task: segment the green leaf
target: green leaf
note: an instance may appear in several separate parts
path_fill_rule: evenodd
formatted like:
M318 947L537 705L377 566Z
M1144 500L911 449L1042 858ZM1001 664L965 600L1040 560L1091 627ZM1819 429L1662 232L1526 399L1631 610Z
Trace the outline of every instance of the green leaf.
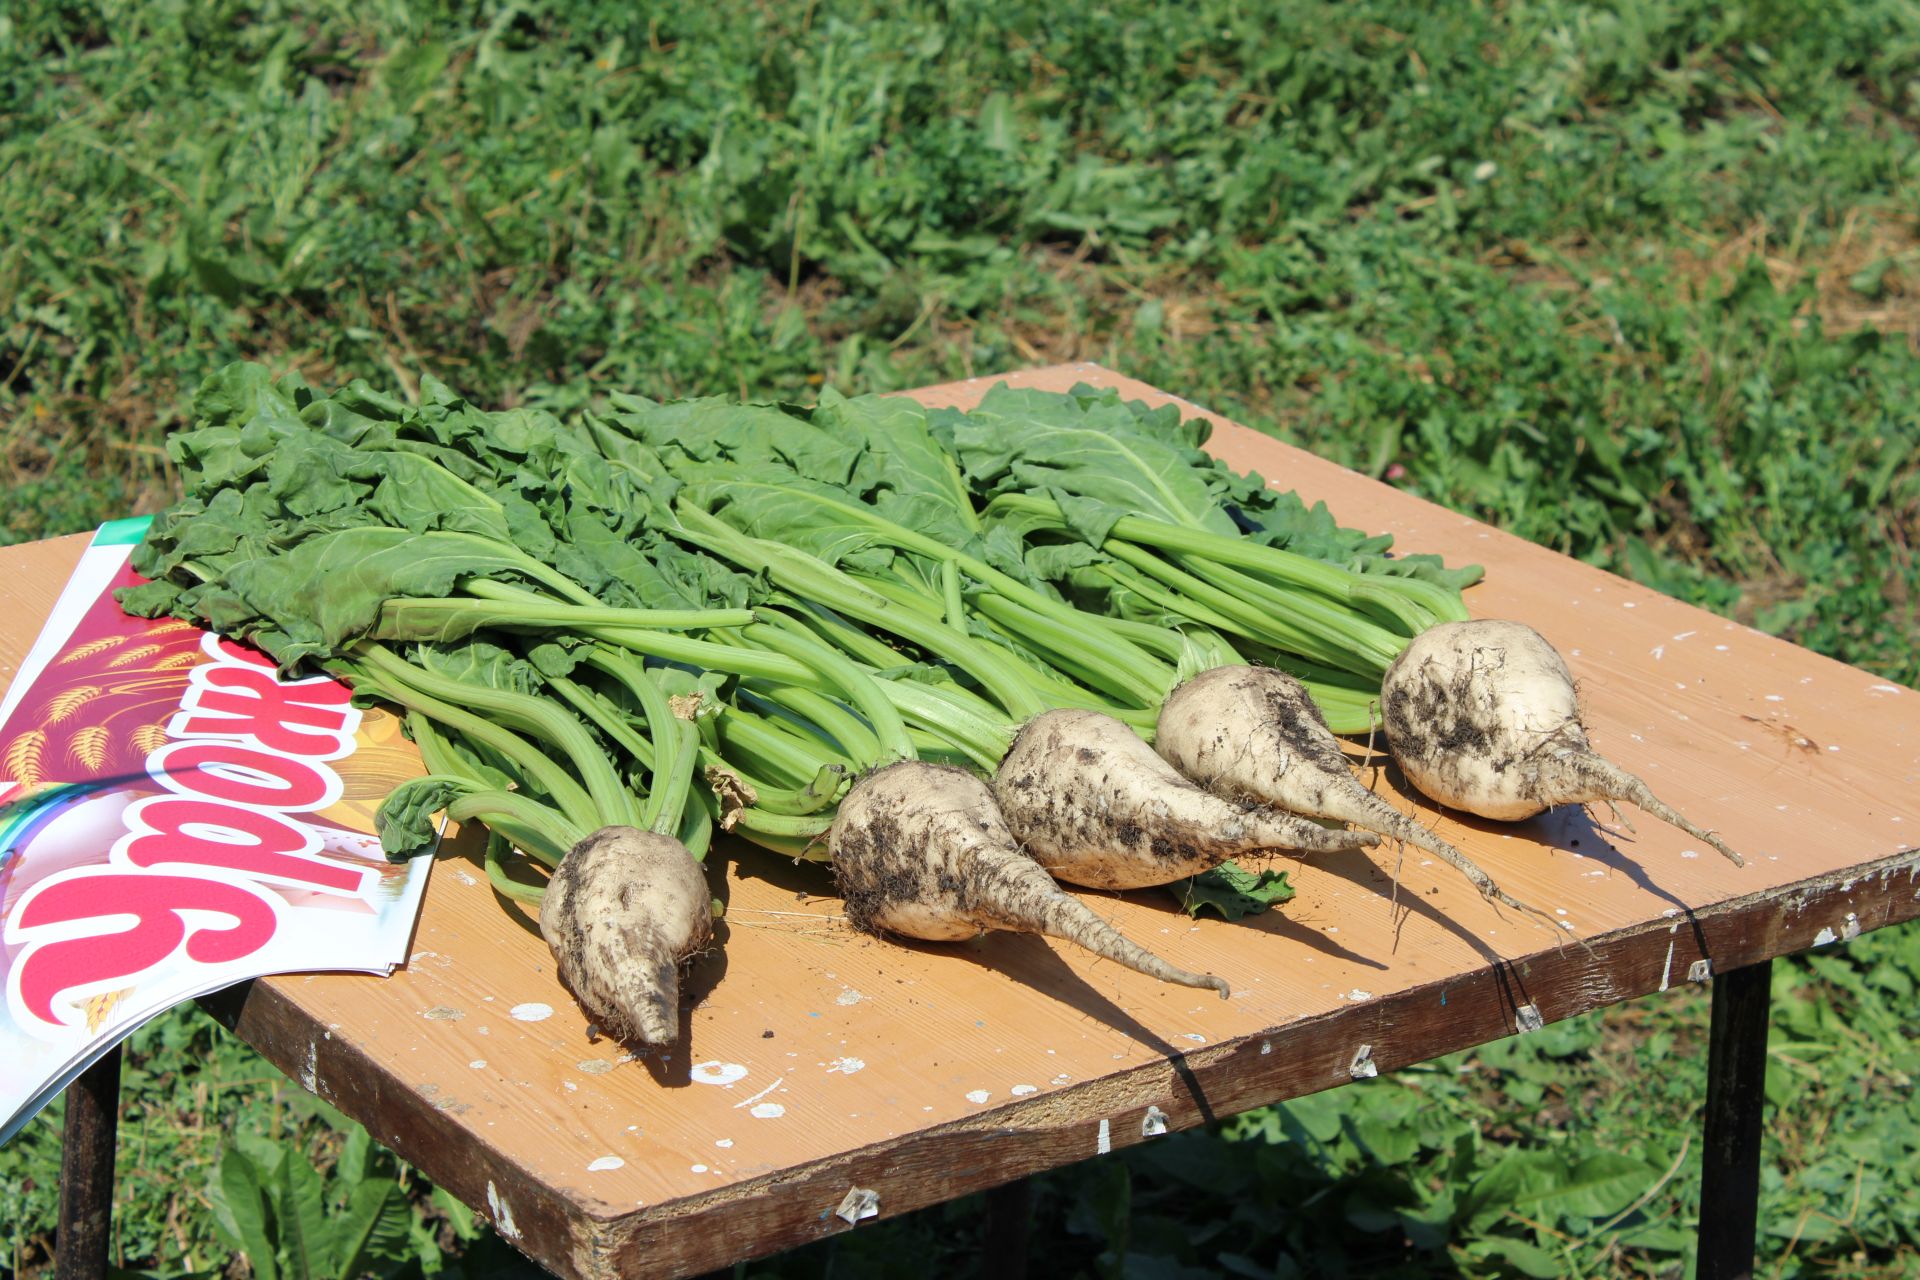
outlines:
M1167 886L1190 916L1197 917L1204 911L1211 910L1226 920L1237 920L1263 912L1295 896L1285 872L1263 869L1257 873L1249 872L1231 860L1213 869Z
M1011 388L1001 383L989 391L978 407L952 422L952 439L970 484L981 493L1047 492L1059 499L1077 499L1075 525L1097 536L1103 511L1107 528L1121 515L1142 515L1178 525L1230 535L1238 531L1208 485L1209 467L1197 448L1140 431L1136 417L1116 398L1086 401L1067 395Z
M1524 1151L1503 1156L1467 1193L1460 1205L1461 1222L1471 1230L1481 1230L1511 1211L1556 1222L1562 1214L1597 1220L1620 1212L1644 1191L1659 1174L1641 1161L1617 1152L1595 1152L1571 1165L1553 1153Z
M226 634L254 637L284 665L290 666L308 658L333 656L377 625L382 603L396 597L445 596L465 577L517 579L525 564L510 544L493 543L457 533L416 533L389 527L348 528L308 539L282 554L247 558L228 565L220 579L182 591L179 604Z
M1546 1280L1556 1280L1567 1272L1565 1261L1560 1254L1528 1241L1509 1236L1488 1236L1468 1242L1464 1247L1468 1253L1476 1257L1502 1261L1525 1275Z
M1416 1103L1414 1096L1408 1093L1370 1090L1362 1091L1353 1104L1352 1135L1356 1143L1382 1165L1391 1166L1408 1162L1418 1153L1421 1133L1413 1122Z
M365 1127L354 1123L348 1130L340 1156L335 1165L334 1172L349 1188L356 1187L368 1177L372 1167L373 1143Z
M446 1218L457 1239L465 1242L474 1240L483 1232L479 1216L463 1202L443 1187L435 1185L430 1193L432 1202Z
M338 1260L334 1273L339 1280L354 1280L371 1268L373 1262L407 1257L413 1214L405 1196L395 1182L383 1179L364 1182L355 1187L344 1214L332 1224L334 1253Z
M337 1253L334 1237L329 1228L321 1179L302 1151L290 1147L280 1165L275 1198L283 1265L287 1275L295 1280L309 1280L318 1275L331 1274Z
M400 862L434 851L439 841L439 825L434 819L454 800L478 788L471 780L433 775L406 780L394 787L376 810L375 823L385 854L390 861Z
M1563 1183L1567 1175L1565 1161L1547 1152L1517 1151L1500 1158L1461 1198L1458 1213L1459 1224L1468 1232L1479 1233L1517 1207L1529 1203Z
M1624 1209L1647 1190L1659 1174L1643 1162L1620 1153L1602 1151L1583 1157L1572 1167L1566 1180L1551 1191L1537 1198L1536 1203L1560 1213L1595 1219L1610 1217Z
M216 1181L210 1190L215 1225L228 1244L246 1256L258 1280L278 1280L279 1273L274 1238L274 1222L267 1194L256 1164L236 1146L229 1146L222 1154Z

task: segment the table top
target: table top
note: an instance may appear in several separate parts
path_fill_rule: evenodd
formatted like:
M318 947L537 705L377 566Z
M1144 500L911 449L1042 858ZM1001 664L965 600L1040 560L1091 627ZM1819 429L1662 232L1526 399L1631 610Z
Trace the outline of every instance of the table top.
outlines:
M596 1038L558 980L533 920L489 891L471 832L452 839L434 868L408 965L387 979L317 973L261 979L214 1000L214 1008L266 1056L491 1219L504 1237L562 1276L692 1274L857 1227L859 1188L882 1216L901 1213L1260 1105L1345 1083L1593 1009L1920 916L1920 694L1675 601L1216 418L1212 452L1411 550L1487 566L1487 580L1467 593L1472 613L1528 620L1568 655L1594 744L1749 858L1743 870L1649 816L1568 808L1516 826L1486 823L1412 801L1382 772L1378 788L1466 852L1513 896L1564 916L1591 949L1484 902L1459 874L1418 852L1403 861L1397 914L1390 904L1394 849L1272 863L1290 873L1298 895L1278 911L1245 921L1189 920L1164 892L1080 893L1107 919L1175 964L1228 977L1234 998L1165 985L1050 940L999 933L957 945L881 943L847 926L825 869L723 841L708 863L727 914L715 949L695 962L682 988L692 1003L682 1048L663 1062ZM74 537L0 550L0 680L10 677L84 543ZM1014 373L1005 381L1060 391L1085 380L1158 404L1175 398L1094 365ZM928 404L971 404L998 378L915 391Z

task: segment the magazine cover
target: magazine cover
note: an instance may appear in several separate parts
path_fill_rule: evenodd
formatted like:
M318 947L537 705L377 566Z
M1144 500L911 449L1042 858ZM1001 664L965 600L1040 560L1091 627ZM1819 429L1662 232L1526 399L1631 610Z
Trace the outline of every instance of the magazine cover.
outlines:
M255 976L316 969L387 973L404 960L432 859L387 863L374 833L373 813L392 786L421 769L393 716L352 707L346 687L327 677L282 680L270 659L182 621L130 618L115 604L114 591L141 581L127 563L148 522L130 519L99 529L0 705L0 1142L4 1142L76 1075L143 1022L179 1002Z

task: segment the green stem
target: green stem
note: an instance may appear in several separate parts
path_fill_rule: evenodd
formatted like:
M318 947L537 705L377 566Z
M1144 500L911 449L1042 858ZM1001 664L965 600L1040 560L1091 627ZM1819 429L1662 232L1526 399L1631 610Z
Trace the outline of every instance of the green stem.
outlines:
M980 645L971 632L965 634L965 639L991 655L1011 673L1017 673L1038 706L1062 705L1104 707L1113 695L1102 696L1073 682L1077 678L1063 662L1055 665L1051 655L1034 652L1030 646L998 629L996 634L1008 637L991 645ZM947 630L949 635L960 634L946 627L942 614L926 609L927 598L916 594L916 589L900 583L863 576L860 581L880 594L900 597L895 602L924 616L929 623L936 623Z
M511 838L491 828L484 855L484 868L491 887L500 895L538 908L544 901L545 887L532 885L513 879L507 872L501 855L504 848L509 846Z
M638 825L657 834L672 834L679 828L688 784L680 781L683 774L689 779L694 765L694 752L679 729L682 722L672 714L670 701L642 663L620 649L597 644L586 649L584 662L614 679L634 697L648 726L653 750L646 762L651 770L652 783L647 800L638 818Z
M1350 581L1357 576L1346 569L1290 551L1269 547L1241 537L1220 534L1136 516L1123 516L1114 523L1108 538L1152 546L1170 552L1201 555L1226 563L1252 563L1279 580L1344 603ZM1057 501L1033 494L1007 493L993 498L986 507L989 517L1008 510L1042 518L1063 532L1071 529Z
M1439 623L1466 620L1468 614L1460 593L1417 578L1395 575L1363 575L1353 589L1353 598L1357 604L1377 599L1383 606L1414 620L1413 636ZM1419 615L1428 619L1423 623L1416 622ZM1394 602L1405 602L1404 610Z
M740 835L752 843L769 850L799 860L823 863L831 861L826 842L814 839L783 836L751 831L740 831Z
M1357 656L1379 666L1362 670L1349 662L1330 664L1378 678L1406 646L1406 638L1372 621L1372 613L1351 605L1346 613L1316 596L1276 587L1221 562L1202 557L1182 555L1176 558L1181 567L1239 599L1261 609L1270 626L1290 624L1311 632L1330 647L1345 645ZM1418 610L1418 617L1431 620L1424 610Z
M1106 621L1099 615L1086 614L1035 589L978 558L886 519L865 506L809 491L802 493L774 483L753 484L749 482L730 485L733 490L758 486L769 491L769 496L791 501L797 497L827 509L863 527L879 541L939 562L952 562L959 570L995 591L1038 612L1051 613L1063 623L1098 631ZM1137 652L1133 658L1152 662L1149 655ZM687 504L677 501L676 512ZM970 500L963 506L971 512ZM977 517L970 522L979 527Z
M655 755L653 744L635 730L624 713L601 694L567 677L548 677L548 686L570 704L585 719L596 727L644 768L651 771L654 765ZM651 803L651 788L647 803Z
M476 819L509 838L524 851L553 867L587 834L547 806L517 793L476 788L451 800L446 811L449 819L462 824Z
M820 694L793 686L773 686L751 683L742 686L742 694L792 713L809 722L856 762L878 761L881 757L879 740L872 730L838 701Z
M476 550L505 557L520 572L579 605L602 608L602 602L578 583L534 557L520 551L511 545L484 536L451 531L435 531L419 536L429 541L442 539L472 546Z
M648 825L649 830L662 835L680 834L681 841L697 861L703 861L710 838L710 825L703 803L690 803L699 738L698 728L691 722L670 716L656 734L656 741L664 744L671 740L671 758L664 761L656 777L656 788L663 794L660 809ZM689 817L699 814L690 824Z
M1273 613L1168 562L1149 549L1110 539L1104 549L1116 558L1171 587L1178 595L1195 599L1215 613L1234 621L1236 630L1265 643L1341 669L1371 669L1374 675L1382 674L1391 659L1369 661L1339 644L1338 630L1331 642L1313 632L1292 626L1287 616Z
M965 670L987 688L1009 713L1024 718L1037 714L1046 706L1033 692L1031 678L1003 653L942 622L934 622L886 600L841 571L814 558L769 541L750 538L707 513L682 501L675 504L690 541L740 566L765 573L780 586L809 599L828 603L846 616L891 633Z
M1237 620L1213 611L1189 597L1183 597L1157 581L1119 561L1115 560L1097 566L1099 574L1115 587L1130 591L1172 614L1188 618L1215 631L1254 639L1249 628Z
M545 890L508 879L498 867L498 844L509 841L549 867L555 866L580 838L580 829L555 810L520 792L509 792L468 776L466 763L435 722L419 711L406 711L407 730L430 774L453 778L470 786L474 795L486 795L498 801L491 811L477 814L489 833L485 857L489 878L496 890L520 900L539 903ZM448 815L456 821L463 821L450 806Z
M349 684L412 711L416 711L496 752L549 795L567 818L575 824L590 829L603 825L597 818L597 809L590 795L552 759L498 723L434 697L384 671L377 672L362 663L337 660L328 667L346 672ZM417 669L374 645L359 644L352 651L356 657L366 659L375 651L385 660L409 671Z
M941 572L941 583L948 624L958 629L964 629L966 622L965 608L961 592L959 568L953 560L942 560L940 564Z
M646 656L680 664L744 677L748 676L796 684L817 683L819 675L804 665L776 654L677 635L669 632L593 625L579 628L579 634ZM546 598L524 589L489 581L477 581L467 584L467 590L488 599L508 601L541 601Z
M1232 565L1282 588L1302 587L1340 603L1383 611L1416 634L1441 621L1463 620L1468 614L1457 592L1415 578L1396 575L1368 575L1265 544L1130 516L1117 521L1110 535L1126 541L1156 546L1184 555L1199 555L1223 564Z
M1240 659L1228 642L1209 626L1199 623L1179 628L1123 618L1112 618L1109 623L1115 630L1127 635L1143 648L1155 651L1185 677L1199 670L1238 663Z
M751 609L659 610L590 606L551 601L530 592L528 600L501 600L497 594L498 583L478 578L462 585L473 593L465 597L398 597L383 601L370 639L440 641L461 639L482 628L544 632L602 627L672 630L718 629L743 626L755 619Z
M790 627L758 623L741 630L742 639L811 665L845 694L871 725L877 753L870 758L853 757L866 767L897 759L912 758L913 752L899 713L878 684L863 668L832 647L814 638L808 630L796 623ZM851 754L854 743L841 743Z
M798 838L815 839L826 834L834 820L834 815L783 815L762 810L754 805L736 811L736 831Z
M986 771L994 770L1010 745L1016 729L999 716L996 709L955 686L932 685L912 680L890 682L889 692L912 728L928 733L958 749Z
M1405 643L1347 604L1350 584L1359 576L1323 562L1230 537L1134 517L1122 517L1100 550L1158 580L1210 610L1210 624L1231 620L1231 630L1330 665L1379 676ZM989 505L1037 517L1058 532L1071 532L1056 502L1030 495L1007 494ZM1231 568L1249 560L1272 569L1294 590L1262 583L1257 594L1246 585L1258 581ZM1162 558L1163 551L1193 561L1191 570ZM1223 587L1210 580L1230 575L1236 587ZM1140 534L1143 545L1136 545L1130 534ZM1248 597L1259 594L1259 605Z
M830 608L818 602L795 601L798 620L824 642L832 645L870 668L880 671L906 665L909 658L870 633L848 621Z
M754 777L734 762L725 760L715 752L703 749L702 762L709 769L723 770L752 791L754 806L767 812L794 815L816 813L837 803L850 775L844 766L824 766L806 786L798 788L781 787Z
M676 837L695 862L703 862L711 848L715 824L707 802L713 799L708 796L686 805L682 823Z
M836 764L850 771L854 770L853 762L830 752L819 738L805 737L779 727L780 720L763 717L735 706L725 706L719 719L722 757L730 761L739 753L775 779L792 786L803 786L818 776L821 768Z
M1128 651L1139 652L1129 641L1124 651L1098 633L1082 628L1064 627L1054 619L991 592L976 592L972 598L976 609L996 623L1010 636L1045 650L1048 662L1072 676L1078 683L1140 705L1155 706L1163 699L1173 683L1173 669L1155 660L1152 668L1137 673L1126 660Z
M577 719L551 699L450 677L406 661L381 645L361 641L354 649L384 676L444 702L461 704L557 745L577 771L600 819L594 825L635 825L638 820L638 804L603 751Z

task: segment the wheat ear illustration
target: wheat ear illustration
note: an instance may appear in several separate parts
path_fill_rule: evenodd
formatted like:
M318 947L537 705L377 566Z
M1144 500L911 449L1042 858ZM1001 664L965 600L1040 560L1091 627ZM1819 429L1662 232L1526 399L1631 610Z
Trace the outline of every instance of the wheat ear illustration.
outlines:
M90 725L77 730L68 743L68 753L73 760L91 770L97 770L107 757L111 734L105 725Z
M82 684L61 690L47 701L44 712L46 723L55 724L65 721L87 703L100 695L102 687L92 684Z
M4 752L0 754L0 769L13 780L30 789L38 786L44 777L40 767L48 736L41 729L23 731L9 742Z
M85 660L115 647L122 643L124 637L107 637L78 646L62 655L57 661L61 664L68 664Z
M137 646L118 655L107 663L108 668L113 669L124 668L142 660L164 652L164 646L157 644L146 644Z

